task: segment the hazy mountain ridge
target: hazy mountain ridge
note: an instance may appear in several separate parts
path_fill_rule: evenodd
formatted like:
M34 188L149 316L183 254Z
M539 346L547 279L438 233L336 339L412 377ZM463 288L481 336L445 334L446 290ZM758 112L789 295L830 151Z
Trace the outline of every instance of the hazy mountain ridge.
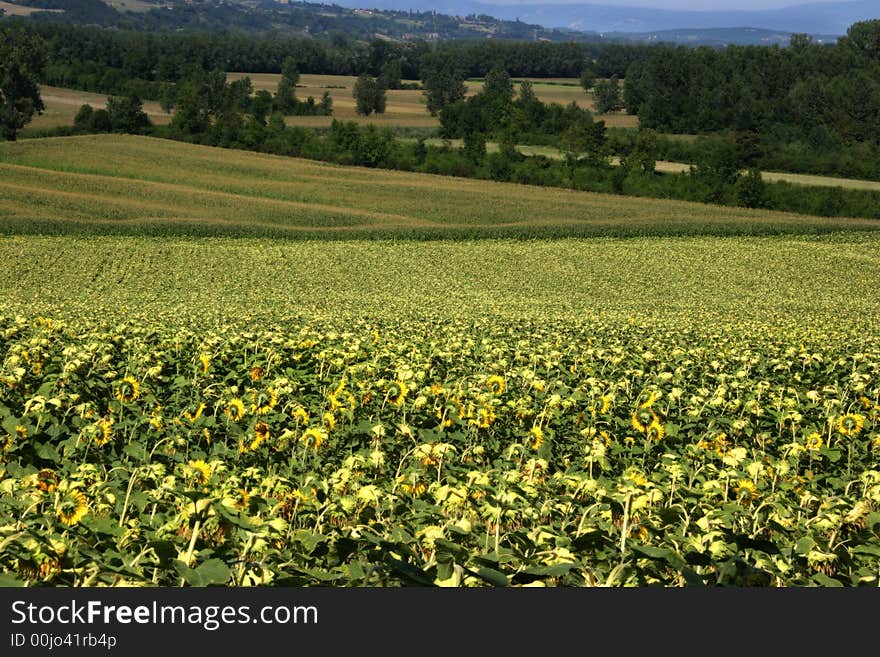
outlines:
M642 33L672 30L732 28L752 28L789 33L804 32L812 34L843 35L851 23L880 17L880 4L875 0L857 0L809 5L798 5L776 10L747 11L743 10L719 11L667 10L594 4L511 4L480 2L469 0L448 0L440 4L427 0L336 0L342 6L415 11L435 10L439 13L458 15L485 14L507 20L517 20L549 27L565 28L588 32L619 32Z

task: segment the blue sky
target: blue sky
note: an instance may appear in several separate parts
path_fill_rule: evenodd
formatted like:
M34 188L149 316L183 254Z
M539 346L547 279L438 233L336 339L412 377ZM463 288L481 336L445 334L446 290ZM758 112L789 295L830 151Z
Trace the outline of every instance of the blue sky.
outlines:
M748 10L777 9L789 6L808 4L815 4L836 0L481 0L486 3L511 5L520 4L590 4L624 6L633 6L659 9L692 10Z

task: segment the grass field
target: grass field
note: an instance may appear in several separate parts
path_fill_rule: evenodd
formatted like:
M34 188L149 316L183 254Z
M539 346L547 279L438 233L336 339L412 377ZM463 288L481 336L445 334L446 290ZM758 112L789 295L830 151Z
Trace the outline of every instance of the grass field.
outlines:
M54 9L48 10L32 7L28 7L10 3L8 2L0 1L0 9L4 10L6 16L28 16L35 12L44 11L59 12L64 10Z
M871 222L826 220L333 166L137 137L97 136L0 144L0 539L0 585L58 586L181 585L454 586L877 586L880 531L880 237ZM528 226L604 227L605 237L477 240L512 221ZM295 231L394 239L282 240L254 236L265 224ZM199 237L193 227L228 225L235 237ZM121 224L154 226L147 235L105 235ZM429 225L437 240L408 240ZM459 240L459 226L480 227Z
M388 90L387 95L387 105L385 114L365 117L356 114L353 96L353 88L356 78L352 76L316 75L302 74L297 89L297 98L304 99L311 95L318 101L325 91L329 91L333 99L333 117L287 117L287 124L309 127L326 127L335 119L352 120L362 123L371 123L379 126L423 128L440 126L437 117L431 117L427 111L423 92L418 90ZM540 100L566 105L573 101L585 108L593 110L593 101L573 79L560 78L547 80L532 79L534 91ZM263 89L275 92L280 78L279 74L255 74L229 73L228 79L239 79L246 75L251 78L255 90ZM615 113L608 115L596 115L610 127L638 127L638 117ZM466 83L468 95L476 93L482 88L482 81L471 80Z
M34 116L33 120L25 126L24 135L30 130L38 130L62 126L71 126L78 110L83 104L88 104L97 109L102 109L106 107L107 95L86 92L64 88L42 85L39 90L45 106L44 112ZM144 101L144 110L154 124L163 125L170 122L171 116L162 110L158 102L152 101Z
M269 234L283 236L368 236L435 237L447 234L482 236L693 234L749 234L823 232L848 228L873 230L880 227L874 220L828 219L679 202L640 199L437 176L346 167L238 151L225 151L145 137L103 135L20 141L0 145L0 227L14 231L183 232L195 234Z

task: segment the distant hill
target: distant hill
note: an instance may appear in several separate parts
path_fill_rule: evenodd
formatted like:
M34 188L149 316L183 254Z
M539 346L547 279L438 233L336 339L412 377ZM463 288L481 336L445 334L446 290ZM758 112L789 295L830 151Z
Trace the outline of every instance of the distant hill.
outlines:
M602 35L605 41L641 43L669 43L681 45L719 47L729 45L757 45L768 46L772 45L787 46L792 36L791 32L769 30L754 28L709 28L701 29L660 30L653 32L607 32ZM822 44L832 44L837 42L839 35L812 35L814 42Z
M322 37L345 40L372 39L444 41L462 39L491 39L566 42L672 43L692 46L759 45L787 45L793 32L810 33L817 43L833 43L852 23L880 13L879 0L871 0L804 6L774 11L755 12L673 11L582 4L522 5L491 4L469 0L447 0L439 12L433 0L339 0L334 4L281 0L0 0L7 16L16 14L29 20L54 21L141 31L175 31L230 32Z
M790 33L800 33L842 35L853 22L880 17L880 2L876 0L855 0L794 6L776 10L750 11L715 11L668 10L583 3L558 3L554 4L518 3L502 0L478 2L471 0L445 0L441 4L431 0L337 0L342 6L415 11L436 10L451 14L487 14L501 19L516 20L545 26L603 33L611 32L646 33L671 30L748 27Z

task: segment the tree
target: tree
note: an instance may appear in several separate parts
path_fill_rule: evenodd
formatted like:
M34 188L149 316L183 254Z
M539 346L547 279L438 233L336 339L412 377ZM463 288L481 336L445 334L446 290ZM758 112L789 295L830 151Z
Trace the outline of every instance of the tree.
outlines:
M589 67L585 67L582 71L580 77L580 84L585 92L589 92L593 87L595 83L596 76L593 70Z
M38 89L38 80L45 65L45 53L48 46L39 38L16 32L0 31L0 136L7 140L14 141L19 131L33 118L34 114L42 113L44 106Z
M594 91L596 102L596 109L598 113L603 114L622 109L623 105L620 88L616 76L606 80L602 80L595 84Z
M634 146L632 150L621 158L620 167L628 171L647 174L654 173L656 166L656 162L659 152L658 133L652 129L642 129L637 133Z
M482 134L474 132L469 132L464 135L463 141L462 152L468 160L475 164L479 164L486 157L486 142L485 138Z
M385 113L386 97L385 89L379 85L378 81L366 73L362 73L358 78L354 85L353 94L356 104L356 113L367 116L372 113Z
M514 89L513 84L507 71L497 66L491 69L486 75L484 80L483 93L488 97L494 99L498 99L505 102L509 102L513 99L514 93Z
M738 204L750 208L758 208L763 207L766 203L766 185L763 180L760 171L754 168L750 168L746 175L739 177L735 184L736 199Z
M880 20L872 20L854 23L847 31L847 36L841 40L842 43L865 55L876 59L880 58Z
M466 88L464 82L465 77L462 69L452 57L448 56L435 55L428 58L423 62L422 73L422 81L425 88L426 103L428 109L432 116L436 116L442 108L465 98Z
M292 113L295 109L297 104L296 93L295 89L300 77L297 63L295 59L291 57L287 57L283 62L281 68L282 76L278 84L275 104L277 109L285 114Z
M137 134L142 132L151 125L148 115L143 110L143 103L135 94L124 97L111 96L106 103L112 131Z
M400 59L389 59L383 63L378 78L378 83L385 89L400 89L402 84L402 65Z

